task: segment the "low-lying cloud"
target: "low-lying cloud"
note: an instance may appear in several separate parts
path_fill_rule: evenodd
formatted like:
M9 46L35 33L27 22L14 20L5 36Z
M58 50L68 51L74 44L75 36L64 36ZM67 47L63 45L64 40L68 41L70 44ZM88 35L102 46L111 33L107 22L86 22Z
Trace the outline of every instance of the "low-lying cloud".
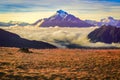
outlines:
M107 44L99 42L95 43L91 43L87 37L88 34L95 29L99 27L80 28L64 28L56 27L52 28L54 27L45 28L37 27L27 26L25 27L3 27L5 28L2 28L6 30L17 34L24 38L31 40L34 40L47 42L57 46L61 48L65 48L69 46L72 46L73 47L77 45L77 46L92 47L120 47L120 44L118 43Z

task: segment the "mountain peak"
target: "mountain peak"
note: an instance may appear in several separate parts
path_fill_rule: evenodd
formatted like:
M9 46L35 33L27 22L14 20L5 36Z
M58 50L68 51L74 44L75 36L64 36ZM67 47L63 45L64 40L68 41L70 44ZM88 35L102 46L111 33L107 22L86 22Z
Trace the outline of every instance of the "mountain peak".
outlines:
M69 14L63 10L58 10L57 13L62 14Z
M113 20L114 18L110 16L107 18Z
M44 19L44 20L41 24L41 20L36 22L35 25L39 24L37 25L39 25L40 22L40 26L44 27L48 27L52 26L55 27L53 26L67 27L86 27L93 26L87 23L82 20L81 20L73 15L68 13L67 12L62 10L57 10L59 11L55 11L57 12L52 16L48 18Z
M58 10L56 14L62 17L63 18L67 16L68 15L70 15L68 13L62 10Z

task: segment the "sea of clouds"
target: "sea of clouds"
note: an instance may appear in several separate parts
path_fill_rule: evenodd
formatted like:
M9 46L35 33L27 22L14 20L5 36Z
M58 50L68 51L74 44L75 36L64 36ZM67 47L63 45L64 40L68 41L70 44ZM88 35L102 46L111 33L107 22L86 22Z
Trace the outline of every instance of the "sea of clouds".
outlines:
M69 46L75 48L73 47L77 45L79 48L79 46L90 47L120 47L120 44L118 43L107 44L100 42L95 43L91 43L87 37L88 34L97 28L99 27L80 28L71 28L63 27L65 28L55 27L44 28L40 27L28 26L23 27L13 26L11 27L1 27L1 28L14 33L18 34L20 37L25 38L30 40L34 40L47 42L51 44L55 45L60 48L65 48Z

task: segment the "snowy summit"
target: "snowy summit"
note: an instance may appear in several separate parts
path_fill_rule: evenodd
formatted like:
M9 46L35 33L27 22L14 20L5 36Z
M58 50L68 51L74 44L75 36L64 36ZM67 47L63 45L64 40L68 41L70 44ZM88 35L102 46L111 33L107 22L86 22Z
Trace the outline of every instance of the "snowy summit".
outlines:
M59 16L64 17L68 15L68 13L62 10L58 10L57 13L57 15L61 15Z

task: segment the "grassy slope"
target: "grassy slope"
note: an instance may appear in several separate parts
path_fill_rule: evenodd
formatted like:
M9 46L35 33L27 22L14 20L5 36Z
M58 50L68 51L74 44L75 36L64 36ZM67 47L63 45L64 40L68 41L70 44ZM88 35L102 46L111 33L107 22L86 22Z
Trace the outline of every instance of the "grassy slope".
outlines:
M95 49L97 50L87 49L47 49L43 50L41 49L39 50L35 49L31 49L29 50L33 52L31 53L25 53L18 51L20 49L16 48L0 48L0 79L21 80L61 80L59 79L65 80L69 80L73 79L80 80L119 80L120 78L120 49L116 49L110 50L111 49L106 50L102 49L102 50Z

